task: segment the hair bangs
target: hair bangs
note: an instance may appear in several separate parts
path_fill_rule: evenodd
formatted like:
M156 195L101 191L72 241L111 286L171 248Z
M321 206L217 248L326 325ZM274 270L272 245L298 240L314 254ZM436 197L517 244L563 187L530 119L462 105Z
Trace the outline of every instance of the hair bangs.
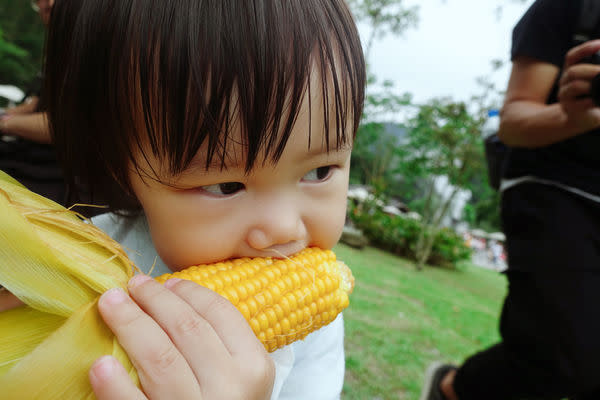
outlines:
M226 165L229 145L235 138L231 131L240 129L246 170L250 171L257 162L277 161L282 154L306 94L310 96L311 74L318 74L325 121L333 121L333 133L325 123L324 142L329 143L330 134L336 135L336 147L348 143L348 120L352 124L350 136L356 131L362 110L364 79L362 52L351 16L343 2L310 0L283 2L273 0L240 2L236 7L227 7L221 2L193 2L191 9L173 8L170 28L145 34L153 39L132 48L139 49L133 60L136 71L134 96L144 123L142 131L146 137L136 136L137 144L149 143L153 154L168 163L170 173L177 174L184 170L203 148L205 168L217 164ZM196 21L212 21L208 24L200 24ZM165 24L153 23L156 28Z

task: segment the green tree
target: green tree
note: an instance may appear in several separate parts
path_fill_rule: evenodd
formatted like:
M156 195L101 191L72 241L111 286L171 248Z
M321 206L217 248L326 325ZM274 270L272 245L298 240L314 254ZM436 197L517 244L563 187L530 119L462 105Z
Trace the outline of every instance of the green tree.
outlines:
M0 77L19 76L22 72L22 65L27 55L27 52L16 45L5 40L3 32L0 28Z
M391 81L378 82L376 77L368 71L367 91L361 125L359 128L353 150L353 161L351 167L351 182L373 186L378 194L383 195L389 191L390 187L394 182L388 167L394 158L394 154L397 144L396 138L389 136L382 122L386 115L395 113L410 102L410 95L396 95ZM365 57L368 66L371 46L376 38L380 38L388 34L400 34L411 26L416 26L418 19L418 7L405 7L405 0L348 0L348 4L352 10L357 21L367 24L370 29L370 35L364 49Z
M32 8L29 0L0 0L0 29L2 33L2 39L0 39L0 84L10 84L25 89L41 68L44 42L44 27L38 15Z
M472 226L488 231L497 231L501 230L500 212L500 194L495 190L490 187L486 171L475 177L469 182L468 187L472 195L465 209L465 216L468 223ZM499 89L493 82L493 76L505 63L500 60L493 60L491 63L491 70L486 75L477 78L477 82L480 88L480 92L471 98L470 103L474 112L482 121L486 119L488 110L493 109L500 109L504 95L504 89Z
M381 195L388 194L394 194L397 182L397 178L390 166L397 163L396 150L400 144L397 137L386 129L386 124L381 122L385 116L396 112L411 103L411 95L394 95L394 87L391 81L384 81L378 91L367 93L365 100L365 105L362 122L357 133L352 155L351 174L351 183L373 186L376 192ZM370 87L375 83L375 77L370 75L369 82Z
M409 122L408 140L399 151L401 159L398 172L405 176L416 178L425 183L426 188L421 211L423 219L423 229L420 233L415 251L417 255L417 268L421 269L431 252L434 240L440 229L441 224L457 194L462 189L468 189L472 180L485 172L485 161L480 132L483 119L470 113L466 104L462 102L455 102L450 99L435 99L419 107L417 114ZM449 197L443 198L436 195L436 182L442 176L446 176L452 187Z
M407 7L405 1L401 0L347 0L354 13L357 20L367 23L371 30L365 49L365 58L368 60L373 43L376 38L380 38L389 33L398 35L405 31L407 28L416 26L418 22L418 6Z
M397 147L397 139L385 132L385 125L378 122L369 122L361 125L357 134L352 156L351 183L358 184L368 184L374 188L377 195L381 197L390 191L390 184L393 180L389 166L392 162L395 156L395 150Z
M469 189L472 194L471 198L465 207L464 211L465 219L470 226L478 228L488 232L501 231L500 208L500 193L491 188L486 180L480 179L478 183L470 185Z

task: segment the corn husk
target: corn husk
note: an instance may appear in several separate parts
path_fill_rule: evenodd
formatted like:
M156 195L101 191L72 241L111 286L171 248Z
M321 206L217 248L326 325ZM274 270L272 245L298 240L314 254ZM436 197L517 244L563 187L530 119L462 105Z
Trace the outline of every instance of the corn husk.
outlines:
M28 190L0 170L0 280L0 284L24 302L25 306L0 313L0 397L5 400L43 399L48 400L83 399L94 398L88 376L89 369L94 361L103 355L111 354L121 361L136 383L137 373L113 334L104 324L96 306L99 296L108 289L115 287L125 288L129 278L133 276L134 267L121 247L109 237L91 224L85 222L74 212Z

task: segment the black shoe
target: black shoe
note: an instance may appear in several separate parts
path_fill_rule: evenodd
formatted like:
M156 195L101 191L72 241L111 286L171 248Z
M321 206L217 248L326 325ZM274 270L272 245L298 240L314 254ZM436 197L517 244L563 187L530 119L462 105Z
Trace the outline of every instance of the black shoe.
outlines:
M448 364L444 364L437 362L430 365L426 371L425 380L421 395L419 400L447 400L447 399L440 390L440 384L442 380L446 375L449 372L456 369L456 366Z

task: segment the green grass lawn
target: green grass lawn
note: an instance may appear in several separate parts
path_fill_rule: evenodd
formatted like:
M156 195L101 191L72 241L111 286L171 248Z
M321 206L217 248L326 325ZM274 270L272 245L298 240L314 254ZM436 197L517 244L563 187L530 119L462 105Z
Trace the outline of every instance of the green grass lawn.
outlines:
M501 274L469 265L464 265L455 270L427 267L419 273L410 261L370 247L359 250L340 244L334 249L339 258L350 266L356 279L356 287L350 299L350 307L344 312L346 327L346 378L343 393L343 400L356 399L418 399L425 370L430 362L438 360L459 363L466 357L498 340L498 318L502 302L506 292L506 280Z

